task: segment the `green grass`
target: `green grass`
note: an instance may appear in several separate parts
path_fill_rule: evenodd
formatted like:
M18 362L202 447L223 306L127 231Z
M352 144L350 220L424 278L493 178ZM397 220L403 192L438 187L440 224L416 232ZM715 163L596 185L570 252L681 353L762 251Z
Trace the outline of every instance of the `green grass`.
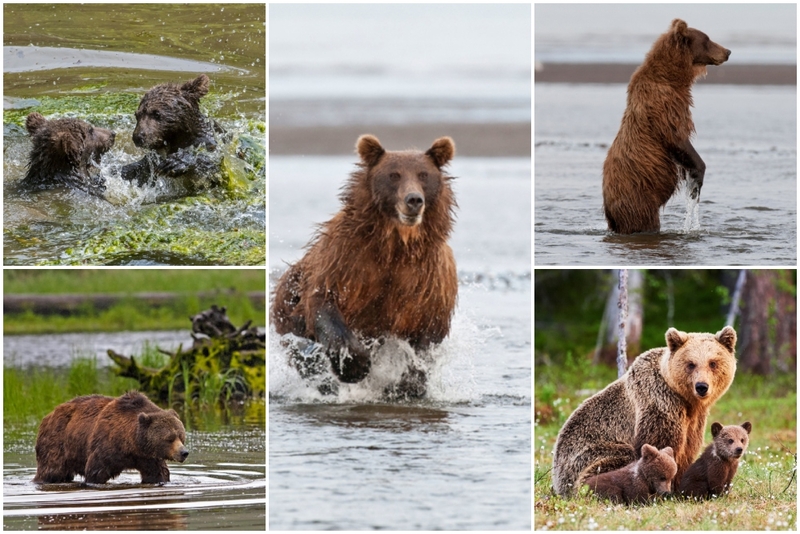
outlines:
M266 291L266 275L263 269L238 270L220 269L100 270L96 269L74 270L35 270L16 269L4 271L4 294L75 294L156 292L160 291L182 293L180 297L162 306L154 306L131 297L123 299L106 310L95 310L89 303L70 315L40 315L30 310L20 313L4 315L4 334L38 334L72 332L125 331L188 329L192 326L187 318L215 304L226 306L229 318L237 327L249 320L258 325L266 325L266 307L252 304L245 293L249 291ZM196 292L234 289L234 294L199 298Z
M717 420L726 425L750 421L753 425L750 444L733 482L733 489L729 495L711 501L693 502L668 499L642 506L615 505L599 500L586 491L573 498L567 499L554 495L551 482L552 452L558 432L566 419L583 400L615 379L614 369L577 365L568 358L568 364L558 369L536 367L535 384L534 464L535 528L541 530L779 530L796 529L797 510L796 501L797 482L796 475L796 375L784 374L767 377L738 373L730 389L711 409L705 439L706 444L711 442L710 423Z

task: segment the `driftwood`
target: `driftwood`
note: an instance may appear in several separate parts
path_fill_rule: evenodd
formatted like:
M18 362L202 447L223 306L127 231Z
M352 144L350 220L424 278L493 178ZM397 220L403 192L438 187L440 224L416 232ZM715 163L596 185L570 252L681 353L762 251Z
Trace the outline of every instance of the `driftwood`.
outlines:
M109 349L106 353L119 366L115 372L120 376L132 378L139 381L141 390L154 398L167 402L176 398L191 399L213 395L226 399L263 395L266 389L265 368L266 338L250 321L238 328L230 322L226 314L226 308L214 305L209 309L189 318L192 323L192 348L184 351L182 346L174 353L157 349L171 358L168 364L160 369L151 368L140 365L133 356L127 357Z

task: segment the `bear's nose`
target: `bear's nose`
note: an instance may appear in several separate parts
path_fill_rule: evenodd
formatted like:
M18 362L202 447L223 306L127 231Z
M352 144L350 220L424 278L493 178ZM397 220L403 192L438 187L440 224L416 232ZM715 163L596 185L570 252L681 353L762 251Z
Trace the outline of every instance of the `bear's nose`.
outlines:
M743 452L743 448L739 447L735 449L735 451L737 456L741 456L741 455Z
M728 59L729 58L731 54L731 50L726 49L726 59Z
M695 387L696 392L702 397L703 397L707 394L708 390L709 389L707 384L702 382L696 384Z
M179 456L180 454L180 461L182 462L188 457L189 453L190 452L186 449L184 448L180 451Z
M405 199L405 203L414 213L418 212L424 204L424 199L420 193L413 192L406 195Z

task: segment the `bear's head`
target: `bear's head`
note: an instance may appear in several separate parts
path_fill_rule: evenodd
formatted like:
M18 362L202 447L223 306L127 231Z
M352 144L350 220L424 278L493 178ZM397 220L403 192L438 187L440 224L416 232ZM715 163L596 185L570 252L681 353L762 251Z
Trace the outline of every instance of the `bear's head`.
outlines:
M370 203L377 207L381 214L406 231L400 231L404 235L408 235L410 229L418 228L430 217L440 220L444 215L449 223L452 215L450 212L455 204L448 182L451 178L442 170L455 155L455 146L452 138L444 137L437 139L427 151L386 151L375 136L363 135L358 139L356 147L361 160L360 165L365 172L371 198ZM432 215L431 210L444 210L444 214Z
M726 392L733 380L736 368L735 350L736 340L736 332L732 327L727 326L715 335L700 333L687 333L671 328L666 332L667 350L661 359L661 372L667 384L687 401L695 405L710 406Z
M155 86L144 95L135 114L137 122L132 138L137 147L156 150L165 154L173 153L179 149L191 146L201 133L203 126L203 118L199 108L199 100L207 94L210 80L207 75L201 74L195 79L180 85L172 83L166 83Z
M714 422L711 428L712 436L714 440L714 449L717 455L724 460L734 459L735 460L740 458L747 448L749 440L749 434L752 428L751 423L747 421L741 425L735 425L723 426L718 422Z
M185 446L186 437L184 427L177 414L174 410L163 410L158 412L144 413L138 413L138 426L136 436L137 445L144 456L149 458L182 462L187 458L189 452Z
M69 118L62 119L46 120L43 115L34 112L28 115L26 122L26 128L32 138L33 148L28 167L41 175L46 174L67 173L75 171L82 175L87 176L91 166L99 164L101 157L114 145L115 133L107 129L96 127L82 120Z
M674 458L674 450L670 447L666 447L660 450L648 444L643 444L641 451L642 455L637 466L637 475L647 482L650 494L666 495L670 493L672 481L677 473L677 464Z
M695 77L705 75L707 65L719 65L727 61L730 56L731 51L710 40L706 34L698 30L689 27L685 21L676 18L672 23L670 31L675 41L679 47L690 55Z

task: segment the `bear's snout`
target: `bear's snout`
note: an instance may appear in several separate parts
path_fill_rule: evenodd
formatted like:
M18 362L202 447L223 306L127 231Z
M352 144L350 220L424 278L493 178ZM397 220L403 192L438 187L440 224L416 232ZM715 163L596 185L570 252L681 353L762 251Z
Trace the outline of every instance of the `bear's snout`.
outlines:
M709 388L707 383L701 382L700 382L695 385L695 390L700 397L705 397L707 393Z
M183 446L181 446L181 447L178 451L174 460L180 462L184 462L188 456L189 455L189 451Z
M404 200L407 207L409 211L409 215L415 215L420 212L424 205L424 197L420 193L416 192L412 192L407 195Z

